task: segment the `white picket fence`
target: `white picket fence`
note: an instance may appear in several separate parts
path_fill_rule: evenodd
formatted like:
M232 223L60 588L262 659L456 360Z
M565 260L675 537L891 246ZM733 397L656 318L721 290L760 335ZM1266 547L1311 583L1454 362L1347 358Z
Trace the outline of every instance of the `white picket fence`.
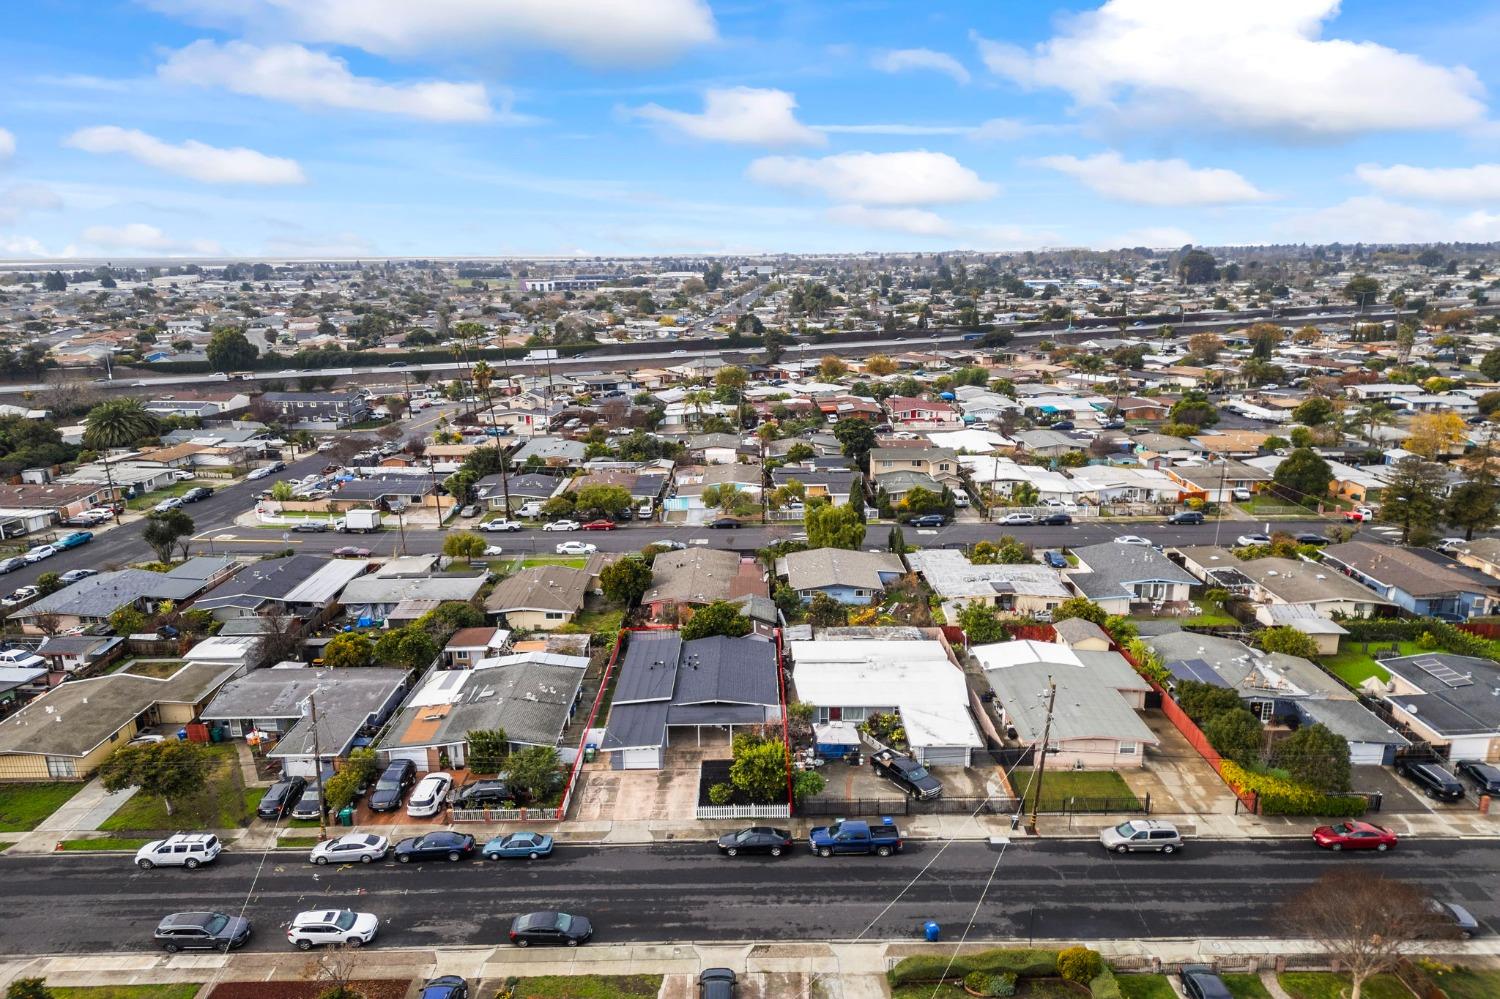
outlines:
M517 809L451 809L451 818L454 823L469 822L496 822L534 820L552 820L555 816L555 809L545 808Z
M783 804L772 804L715 806L697 806L695 817L700 820L735 819L790 818L790 806Z

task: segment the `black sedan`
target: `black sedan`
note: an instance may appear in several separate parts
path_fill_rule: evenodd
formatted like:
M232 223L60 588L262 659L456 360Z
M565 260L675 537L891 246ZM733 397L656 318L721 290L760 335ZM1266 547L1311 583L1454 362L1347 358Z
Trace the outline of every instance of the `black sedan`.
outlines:
M720 518L710 522L706 526L711 529L738 529L741 525L740 521L732 518Z
M1473 760L1461 760L1454 765L1455 771L1472 782L1479 793L1494 796L1500 796L1500 768L1495 765Z
M1297 544L1317 546L1321 546L1329 544L1329 539L1321 534L1310 532L1305 533L1300 533L1295 536L1295 540Z
M750 827L734 833L725 834L717 840L717 847L720 852L728 856L736 856L740 854L768 854L772 856L780 856L792 848L793 840L789 831L768 827Z
M394 848L395 859L402 863L430 860L447 860L455 863L469 857L475 851L475 836L448 831L437 831L418 837L412 837L399 841Z
M1051 513L1037 519L1036 524L1044 526L1066 526L1072 524L1072 516L1066 513Z
M469 999L470 993L467 981L460 976L452 975L446 975L428 980L423 986L418 999Z
M520 915L513 920L508 935L512 943L519 947L527 947L533 945L555 945L577 946L588 941L592 936L593 931L589 920L584 917L550 911L541 911Z

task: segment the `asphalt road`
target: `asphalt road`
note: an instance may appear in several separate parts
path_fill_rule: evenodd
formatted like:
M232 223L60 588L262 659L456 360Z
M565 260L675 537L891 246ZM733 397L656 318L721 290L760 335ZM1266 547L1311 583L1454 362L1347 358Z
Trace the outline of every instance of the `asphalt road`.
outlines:
M250 950L288 949L279 927L299 911L326 906L376 912L384 924L376 944L422 947L498 943L518 912L550 908L586 915L595 923L597 942L792 940L911 937L922 920L937 919L951 940L963 933L993 868L996 874L968 934L973 939L1277 936L1275 910L1280 902L1333 868L1352 867L1407 879L1464 906L1489 925L1500 925L1500 857L1492 843L1449 840L1410 841L1384 857L1325 853L1304 841L1200 842L1174 857L1106 854L1091 842L1023 842L1002 849L981 843L914 842L899 856L820 859L800 850L785 858L722 858L706 843L678 843L641 847L561 847L549 860L314 868L295 853L229 855L201 870L137 871L126 856L0 857L0 954L145 951L157 920L169 912L197 909L243 912L256 927Z

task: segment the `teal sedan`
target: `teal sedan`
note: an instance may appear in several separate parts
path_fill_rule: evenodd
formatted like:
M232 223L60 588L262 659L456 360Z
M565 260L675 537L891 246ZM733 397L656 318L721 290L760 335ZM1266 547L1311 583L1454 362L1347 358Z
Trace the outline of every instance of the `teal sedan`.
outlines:
M488 860L498 860L504 858L524 858L533 860L550 855L554 847L551 835L529 832L517 832L493 838L486 843L481 853Z

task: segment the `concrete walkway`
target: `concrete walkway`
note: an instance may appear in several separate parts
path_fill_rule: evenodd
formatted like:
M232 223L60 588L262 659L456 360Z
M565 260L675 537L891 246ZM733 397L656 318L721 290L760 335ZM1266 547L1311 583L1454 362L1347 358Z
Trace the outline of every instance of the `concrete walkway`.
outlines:
M1272 970L1262 970L1259 975L1260 981L1272 999L1293 999L1279 983L1276 972Z
M19 839L7 852L14 854L25 853L51 853L60 839L73 838L73 833L94 831L136 793L136 787L116 792L106 791L96 777L87 784L56 811L40 822L36 828Z

